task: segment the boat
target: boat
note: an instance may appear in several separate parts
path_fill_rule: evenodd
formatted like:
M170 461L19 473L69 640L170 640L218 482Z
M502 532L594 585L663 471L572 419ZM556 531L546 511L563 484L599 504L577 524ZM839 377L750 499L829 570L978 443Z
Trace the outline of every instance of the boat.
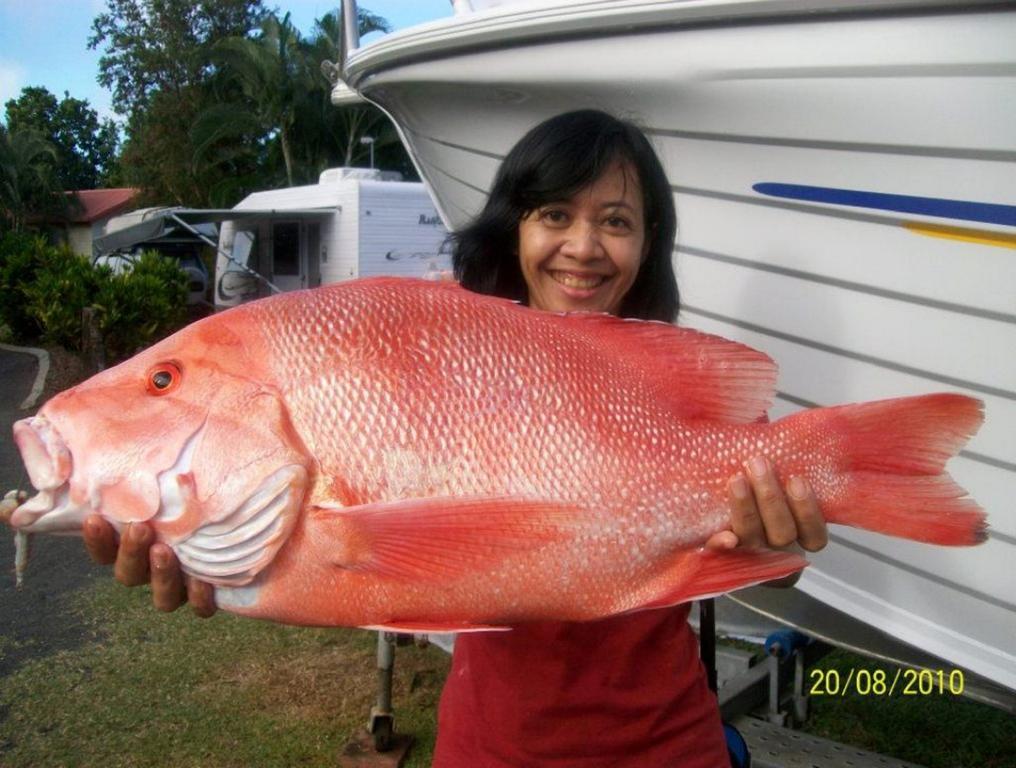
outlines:
M1016 692L1016 504L1016 206L1016 8L1013 3L912 0L522 0L489 4L458 0L454 16L397 32L361 47L354 31L355 4L346 0L340 61L326 68L335 75L334 103L362 97L392 117L445 223L453 230L479 211L501 159L524 131L553 114L576 108L602 108L642 124L666 166L677 208L679 229L674 255L682 296L680 323L742 341L768 353L781 365L774 419L802 408L943 391L972 395L985 401L986 424L949 467L952 474L989 513L989 540L975 548L939 548L838 527L796 587L807 597L939 659L943 669L960 668ZM808 624L789 609L779 620ZM835 641L836 626L821 631Z

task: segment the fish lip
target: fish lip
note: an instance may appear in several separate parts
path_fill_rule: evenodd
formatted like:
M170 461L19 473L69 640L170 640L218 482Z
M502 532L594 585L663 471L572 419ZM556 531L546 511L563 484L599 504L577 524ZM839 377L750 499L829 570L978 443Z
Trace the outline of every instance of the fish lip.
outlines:
M15 422L13 427L14 437L30 480L38 493L21 505L11 516L10 523L13 528L27 532L69 532L80 528L85 517L91 510L73 502L70 497L70 478L73 466L72 454L56 427L42 414Z
M93 510L75 503L70 499L70 483L65 483L57 489L49 489L41 490L17 509L9 521L14 529L28 533L80 533L84 520Z
M32 484L39 491L58 489L69 480L73 466L72 455L59 431L45 416L39 415L17 421L13 426L14 439Z

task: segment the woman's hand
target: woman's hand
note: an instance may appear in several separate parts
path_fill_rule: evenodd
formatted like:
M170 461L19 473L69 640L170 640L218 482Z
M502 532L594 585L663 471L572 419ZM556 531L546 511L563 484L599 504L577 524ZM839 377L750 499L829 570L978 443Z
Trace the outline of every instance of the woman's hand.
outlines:
M100 564L114 564L114 577L125 586L137 586L151 581L154 606L161 611L173 611L188 601L198 616L209 617L216 612L213 589L209 584L184 576L172 548L160 543L155 543L152 529L144 523L130 524L119 541L111 525L98 515L91 515L85 520L83 531L86 549L93 560ZM12 492L0 500L0 522L8 524L13 513L26 498L25 494L16 494Z
M171 548L161 543L154 543L153 530L143 522L128 525L119 541L113 528L99 515L91 515L85 521L83 531L86 549L93 560L101 564L114 564L114 577L125 586L136 586L150 582L154 606L161 611L174 611L187 601L198 616L209 617L216 612L213 589L210 585L184 575Z
M731 529L714 534L705 545L713 549L731 549L739 546L780 548L795 544L808 551L818 551L824 548L828 541L826 524L813 491L803 478L791 477L785 489L781 485L771 464L765 457L757 456L746 463L746 472L732 477L728 483L728 495L731 511ZM774 586L788 586L798 580L796 575L770 583Z
M27 498L27 494L21 491L12 490L5 494L0 502L0 522L9 525L10 519L14 512Z

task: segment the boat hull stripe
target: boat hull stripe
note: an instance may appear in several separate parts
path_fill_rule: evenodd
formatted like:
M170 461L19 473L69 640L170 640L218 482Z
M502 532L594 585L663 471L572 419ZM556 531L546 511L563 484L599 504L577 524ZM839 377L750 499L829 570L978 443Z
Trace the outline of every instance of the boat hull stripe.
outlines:
M920 215L1009 226L1016 226L1016 206L960 200L883 193L867 191L769 182L761 182L753 185L752 189L760 194L779 198Z

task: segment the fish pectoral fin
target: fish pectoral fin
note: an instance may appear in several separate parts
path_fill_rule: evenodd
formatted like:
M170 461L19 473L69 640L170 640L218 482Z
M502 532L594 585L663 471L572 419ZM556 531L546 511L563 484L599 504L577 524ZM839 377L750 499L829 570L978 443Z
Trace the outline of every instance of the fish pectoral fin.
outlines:
M293 464L281 467L265 479L254 491L227 515L218 521L202 525L185 538L172 545L185 572L211 584L235 587L247 584L270 562L286 540L299 516L307 483L307 470L302 466Z
M342 509L313 507L308 516L308 533L327 548L327 557L338 567L404 580L423 581L446 581L487 569L513 554L529 551L559 540L574 530L584 509L559 502L501 497L432 497L363 505Z
M801 570L809 563L800 554L768 549L747 549L715 550L700 548L677 552L653 578L649 579L641 589L646 601L639 604L635 610L664 607L717 596L738 589L781 578Z

